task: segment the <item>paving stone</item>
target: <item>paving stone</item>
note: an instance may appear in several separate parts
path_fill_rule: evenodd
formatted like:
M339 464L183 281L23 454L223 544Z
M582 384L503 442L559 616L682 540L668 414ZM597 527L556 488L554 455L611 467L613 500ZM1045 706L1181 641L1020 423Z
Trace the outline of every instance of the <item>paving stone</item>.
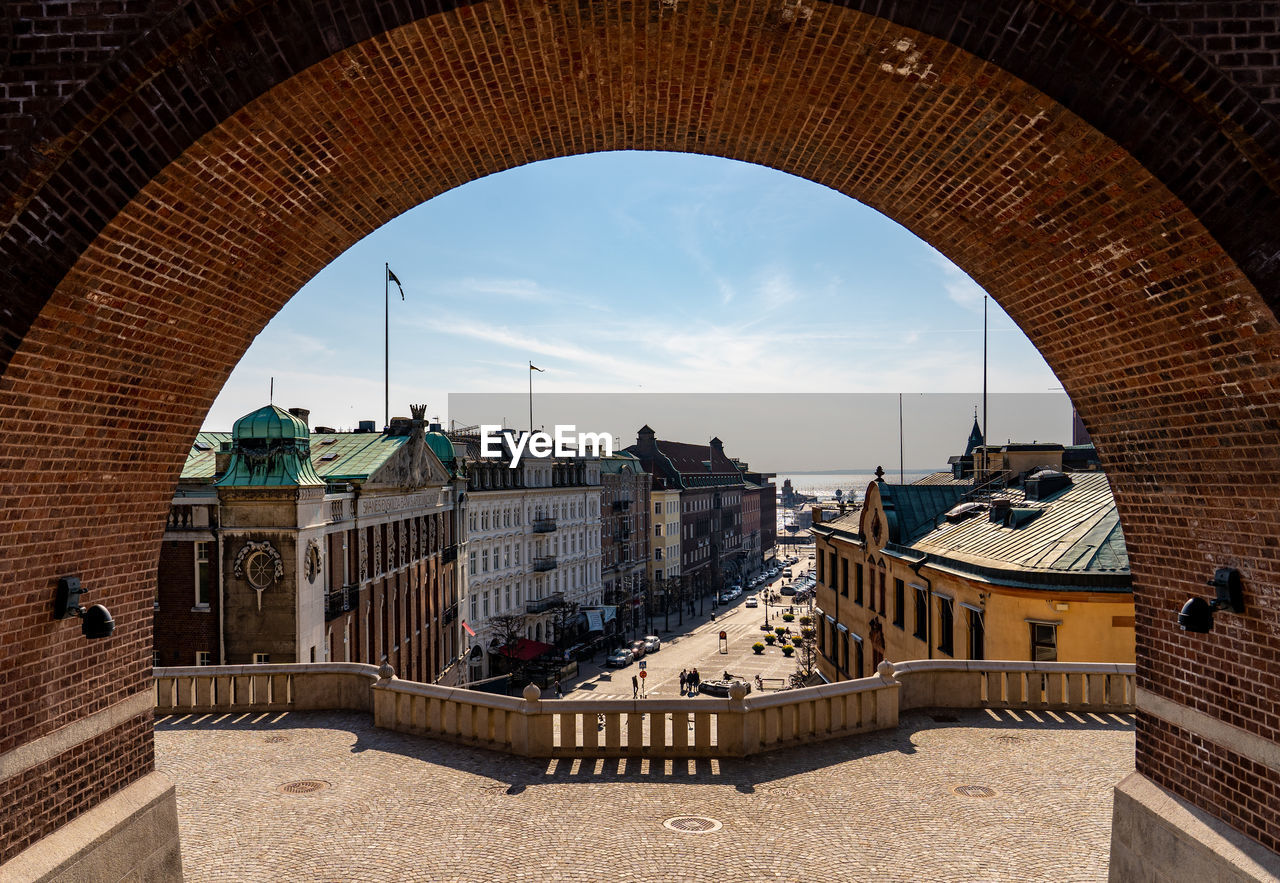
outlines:
M529 760L378 730L366 714L305 713L160 718L156 731L157 768L177 784L184 870L189 881L385 880L694 880L1099 881L1107 876L1112 786L1133 768L1133 719L1127 715L1061 715L979 711L958 713L956 724L909 712L898 729L739 760ZM714 833L682 833L663 828L664 820L684 814L714 818L724 826ZM279 785L302 780L320 780L329 786L305 795L280 793ZM955 786L980 785L996 791L990 798L957 796Z

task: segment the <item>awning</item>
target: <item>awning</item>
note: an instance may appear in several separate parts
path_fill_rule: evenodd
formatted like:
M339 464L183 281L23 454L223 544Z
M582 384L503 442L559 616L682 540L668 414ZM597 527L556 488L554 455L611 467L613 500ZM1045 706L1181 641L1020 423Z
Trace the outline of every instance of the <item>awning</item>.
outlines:
M524 661L529 661L545 654L554 649L553 645L524 638L519 638L513 648L509 647L499 651L500 655Z

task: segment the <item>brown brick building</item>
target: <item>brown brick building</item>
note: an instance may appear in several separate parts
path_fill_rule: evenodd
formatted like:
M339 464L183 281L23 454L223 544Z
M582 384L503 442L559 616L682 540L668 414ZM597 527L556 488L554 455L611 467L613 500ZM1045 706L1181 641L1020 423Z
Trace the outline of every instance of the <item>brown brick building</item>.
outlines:
M1280 393L1280 179L1278 3L1001 0L695 4L381 4L374 16L364 0L317 0L309 5L161 2L112 4L6 3L0 23L7 51L0 82L0 382L1 592L8 614L0 629L7 703L0 707L0 862L73 860L54 834L75 820L135 818L119 807L172 808L174 792L153 773L149 688L156 564L178 474L201 421L241 352L307 279L370 231L436 194L521 163L609 148L696 151L765 165L808 178L893 217L956 262L1002 305L1053 367L1100 451L1124 523L1135 588L1138 694L1135 774L1117 785L1113 861L1118 877L1172 873L1165 857L1187 848L1216 859L1214 841L1179 823L1176 807L1223 837L1275 855L1280 846L1275 746L1280 740L1280 650L1275 641L1280 605ZM1219 615L1209 635L1180 632L1176 613L1220 566L1242 575L1246 612ZM107 602L117 625L110 640L85 641L75 622L50 616L50 600L64 575L82 577L89 603ZM176 823L137 864L156 874L178 866ZM1138 830L1174 839L1180 850L1153 850Z
M155 664L164 666L272 662L352 661L391 665L402 678L432 682L459 656L456 607L462 585L457 563L459 507L452 475L428 443L422 418L396 420L388 430L345 433L307 427L305 412L268 406L240 419L232 433L199 433L180 478L160 554L154 615Z

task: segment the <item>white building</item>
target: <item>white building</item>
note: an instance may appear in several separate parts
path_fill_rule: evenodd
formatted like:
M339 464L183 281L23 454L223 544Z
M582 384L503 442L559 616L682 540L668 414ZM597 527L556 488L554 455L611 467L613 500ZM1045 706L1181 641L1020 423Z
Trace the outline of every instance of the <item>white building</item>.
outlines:
M461 606L465 635L472 645L469 676L472 681L492 674L491 656L499 647L493 619L500 616L524 615L524 641L514 651L529 658L543 652L556 640L555 614L562 602L584 606L599 605L602 596L600 494L600 463L597 457L537 459L526 454L515 468L509 468L510 459L479 458L478 438L454 435L454 443L468 442L467 561L466 595Z

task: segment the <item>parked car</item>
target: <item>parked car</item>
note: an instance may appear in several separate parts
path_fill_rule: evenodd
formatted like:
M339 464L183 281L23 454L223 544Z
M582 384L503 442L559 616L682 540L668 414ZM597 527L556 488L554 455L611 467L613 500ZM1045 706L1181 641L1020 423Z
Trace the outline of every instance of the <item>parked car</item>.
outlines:
M752 595L747 597L745 603L745 607L752 608L758 608L758 600L756 596Z
M606 660L606 666L619 668L629 666L635 659L633 652L630 648L624 647L612 651Z
M655 635L650 635L643 638L648 653L657 652L661 647L661 642L659 637Z
M641 659L646 655L647 649L645 640L642 639L632 642L631 647L634 659L637 660Z

